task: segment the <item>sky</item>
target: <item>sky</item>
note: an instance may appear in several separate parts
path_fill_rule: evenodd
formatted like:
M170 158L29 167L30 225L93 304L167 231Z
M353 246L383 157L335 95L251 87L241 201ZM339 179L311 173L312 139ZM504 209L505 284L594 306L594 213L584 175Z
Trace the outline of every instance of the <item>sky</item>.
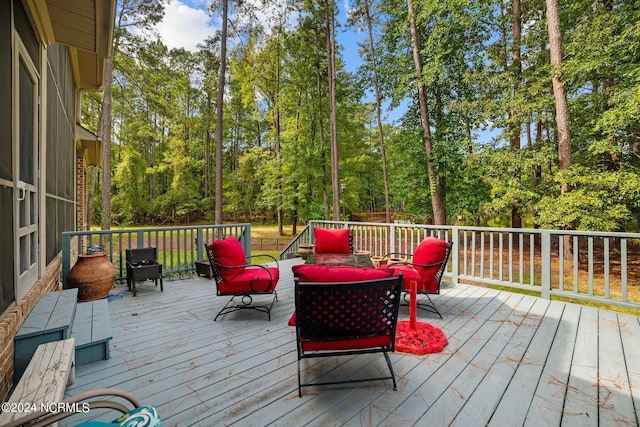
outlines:
M215 34L216 30L221 27L221 20L219 16L210 16L205 12L210 0L171 0L165 9L164 19L155 27L165 45L169 48L184 48L190 51L197 51L197 43L202 43L207 37ZM349 0L340 0L338 21L343 23L336 31L336 40L342 47L342 57L347 71L355 73L362 62L358 52L358 43L366 39L366 34L349 28L344 24L349 6ZM398 120L407 108L403 105L393 111L387 111L383 114L386 122L393 122ZM374 102L373 92L363 93L363 101ZM265 12L260 16L266 20L270 14Z
M197 44L205 40L208 36L213 35L221 25L221 20L219 16L210 16L205 12L210 0L171 0L165 9L165 15L163 21L157 25L157 29L164 42L170 49L182 47L191 51L197 50ZM357 52L357 42L364 40L366 36L351 29L347 31L344 25L337 32L337 40L344 48L344 58L348 71L355 72L361 61ZM338 19L344 23L349 6L349 0L343 0L339 5L340 15ZM271 14L263 8L259 17L266 21Z

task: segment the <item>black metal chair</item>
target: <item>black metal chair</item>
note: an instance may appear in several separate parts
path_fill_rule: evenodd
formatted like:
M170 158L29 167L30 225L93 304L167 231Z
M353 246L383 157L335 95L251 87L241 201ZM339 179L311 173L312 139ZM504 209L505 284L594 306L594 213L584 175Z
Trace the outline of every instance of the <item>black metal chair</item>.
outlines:
M299 396L302 397L302 387L392 379L393 389L398 390L392 365L388 352L395 351L395 336L403 277L401 273L400 276L382 279L337 283L300 282L298 277L294 278L295 315L296 337L298 357L298 372ZM301 360L307 358L364 354L380 352L384 354L390 375L370 378L329 381L302 382L301 367Z
M393 257L400 257L404 259L391 265L382 265L381 268L390 270L395 274L403 273L404 277L403 289L405 302L409 306L408 296L411 290L411 282L416 281L416 294L426 296L428 301L417 302L417 308L436 314L442 319L442 316L429 294L439 295L442 279L452 248L453 244L433 237L426 237L418 246L413 254L405 253L391 253L383 256L383 262Z
M157 258L157 250L154 246L148 248L126 249L127 279L128 290L132 290L134 297L137 293L136 288L136 283L148 280L154 280L157 288L159 280L161 292L163 291L163 287L162 264L158 263Z
M237 238L231 236L224 239L218 239L209 244L204 244L216 284L216 292L218 296L231 296L231 298L215 317L214 322L220 316L240 310L249 309L266 313L270 321L270 311L277 298L276 286L279 279L279 266L277 260L271 255L263 254L250 257L246 257L243 249ZM264 265L247 263L251 258L263 257L275 263L275 268ZM263 296L268 301L261 303L253 304L253 296Z

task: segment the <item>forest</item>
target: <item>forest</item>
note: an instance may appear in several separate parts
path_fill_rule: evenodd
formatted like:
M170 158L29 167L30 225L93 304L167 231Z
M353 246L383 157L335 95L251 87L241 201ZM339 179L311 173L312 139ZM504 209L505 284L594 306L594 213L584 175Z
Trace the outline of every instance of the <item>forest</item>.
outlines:
M203 39L197 51L170 49L154 35L154 25L164 17L166 0L118 0L113 55L108 59L104 91L83 96L82 124L102 138L102 164L89 168L89 219L98 226L169 224L198 222L267 222L293 225L311 219L347 219L360 212L389 212L381 221L400 218L420 223L486 225L603 231L638 231L640 219L640 3L635 0L347 0L285 0L280 1L211 0L207 11L220 19L220 31ZM361 65L357 72L346 72L343 46L336 42L336 32L348 30L366 34L360 49ZM390 110L404 104L407 110L396 121L385 120ZM337 20L340 12L349 19Z

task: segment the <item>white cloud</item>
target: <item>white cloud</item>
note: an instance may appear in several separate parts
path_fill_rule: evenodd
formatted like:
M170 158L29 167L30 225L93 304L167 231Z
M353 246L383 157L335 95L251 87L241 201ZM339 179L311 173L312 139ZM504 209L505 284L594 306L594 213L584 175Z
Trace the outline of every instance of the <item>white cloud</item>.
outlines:
M165 44L169 49L176 48L183 48L190 51L197 51L197 44L202 44L207 37L214 34L218 27L214 22L214 18L207 15L205 8L200 1L199 9L187 5L183 2L174 0L166 6L164 18L156 27L157 30ZM195 0L192 4L198 4Z

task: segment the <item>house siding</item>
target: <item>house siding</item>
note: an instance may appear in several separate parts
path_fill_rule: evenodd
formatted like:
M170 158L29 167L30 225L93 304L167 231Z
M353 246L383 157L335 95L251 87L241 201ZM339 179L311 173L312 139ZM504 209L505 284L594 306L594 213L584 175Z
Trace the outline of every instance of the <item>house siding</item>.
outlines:
M76 230L76 181L78 162L75 143L76 91L68 49L64 45L53 44L44 49L38 40L20 0L10 2L0 1L0 234L5 239L0 247L0 399L4 400L13 386L14 354L14 337L26 318L44 293L61 289L61 232ZM44 236L46 242L39 242L39 264L47 266L41 269L40 276L19 301L15 301L15 249L17 245L14 228L14 197L12 160L14 155L12 145L13 137L12 119L13 115L12 94L14 48L12 44L12 22L34 64L39 68L44 63L45 70L38 70L45 93L41 92L41 109L45 110L46 123L38 123L44 131L39 150L44 150L45 156L38 156L44 164L35 165L41 172L38 186L44 206L45 217L39 217L40 236ZM39 60L41 53L47 57L45 61Z

